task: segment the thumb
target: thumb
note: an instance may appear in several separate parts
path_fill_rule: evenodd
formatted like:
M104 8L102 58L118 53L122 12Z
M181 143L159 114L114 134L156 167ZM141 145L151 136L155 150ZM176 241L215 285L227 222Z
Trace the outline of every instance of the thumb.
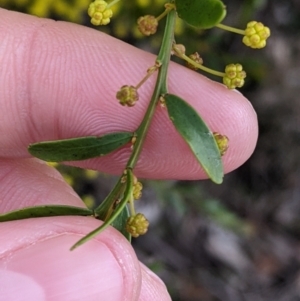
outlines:
M99 222L92 218L72 217L57 217L53 218L43 218L9 222L1 224L0 276L1 281L0 300L75 301L83 300L96 301L100 300L111 301L169 301L170 298L164 285L155 275L144 266L139 263L130 244L114 228L109 228L97 237L73 251L70 251L70 246L87 233L99 226Z

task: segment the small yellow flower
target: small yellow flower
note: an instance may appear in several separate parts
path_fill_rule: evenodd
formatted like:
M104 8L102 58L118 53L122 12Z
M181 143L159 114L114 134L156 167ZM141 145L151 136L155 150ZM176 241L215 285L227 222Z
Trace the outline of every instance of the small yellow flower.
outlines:
M267 39L270 35L270 29L262 24L261 22L253 21L252 21L247 24L247 28L245 30L245 35L242 40L245 45L250 47L256 49L262 48L266 46L266 41Z
M133 86L123 85L120 90L117 92L116 97L119 101L121 105L130 107L134 106L137 101L138 101L139 97L136 87Z
M230 89L234 89L238 87L239 88L243 86L245 81L244 80L246 76L246 72L243 69L242 65L240 64L230 64L226 66L225 70L225 74L223 78L223 83Z
M203 64L203 60L200 56L198 52L196 52L190 55L189 56L190 60L191 59L198 64L201 65ZM187 65L188 68L196 71L197 69L198 71L198 68L192 64L188 62Z
M47 165L52 167L57 168L59 164L56 162L46 162Z
M136 200L140 199L142 195L142 190L143 186L141 182L137 181L133 186L133 198Z
M94 25L107 25L110 21L111 16L112 18L113 13L111 9L107 8L107 2L103 0L96 0L90 4L88 10L88 14L91 18L91 23Z
M84 173L88 180L89 179L94 179L99 175L98 171L87 169L84 171Z
M157 30L158 25L158 21L155 17L155 16L150 15L147 15L140 17L137 21L139 31L143 34L143 35L148 36L155 34Z
M126 229L133 237L137 237L146 233L148 229L149 223L149 222L142 213L137 213L137 214L128 218L126 225Z
M214 132L213 134L219 149L220 153L221 156L225 155L225 154L228 149L229 145L229 141L228 137L217 132Z
M83 201L88 208L92 208L94 207L96 202L95 198L91 195L84 195L82 198Z

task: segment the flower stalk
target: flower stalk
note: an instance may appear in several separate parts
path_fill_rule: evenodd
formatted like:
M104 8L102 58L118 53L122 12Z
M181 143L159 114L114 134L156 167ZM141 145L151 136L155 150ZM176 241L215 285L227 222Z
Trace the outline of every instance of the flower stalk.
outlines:
M156 83L151 99L143 120L136 132L136 140L133 146L133 151L128 161L126 168L130 169L134 168L136 164L141 151L148 130L153 116L155 111L156 106L159 101L160 96L167 93L167 73L170 59L170 55L174 38L174 30L175 26L176 14L175 10L170 10L167 16L166 25L161 47L158 55L156 61L156 65L160 66Z

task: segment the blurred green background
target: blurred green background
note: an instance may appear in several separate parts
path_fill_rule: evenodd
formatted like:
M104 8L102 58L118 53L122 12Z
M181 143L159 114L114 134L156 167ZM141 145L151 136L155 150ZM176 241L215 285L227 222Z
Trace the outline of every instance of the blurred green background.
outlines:
M233 61L242 63L247 72L247 83L242 91L251 101L258 115L260 134L255 154L242 167L226 176L223 184L219 186L207 181L144 181L143 199L137 205L152 223L147 235L133 241L138 257L164 280L174 301L300 301L300 105L298 100L300 93L300 0L224 0L228 13L224 23L243 29L249 20L261 21L272 29L272 35L265 49L257 51L242 46L239 36L216 29L205 31L196 31L185 26L183 22L177 23L176 42L185 44L188 52L199 51L207 66L220 70ZM115 10L115 15L110 25L99 29L146 50L156 53L161 40L161 31L151 38L142 38L136 29L135 20L142 14L159 14L165 1L157 0L120 1ZM0 6L40 16L91 26L86 11L90 0L0 0ZM68 181L90 207L104 199L115 181L113 177L94 172L59 166Z

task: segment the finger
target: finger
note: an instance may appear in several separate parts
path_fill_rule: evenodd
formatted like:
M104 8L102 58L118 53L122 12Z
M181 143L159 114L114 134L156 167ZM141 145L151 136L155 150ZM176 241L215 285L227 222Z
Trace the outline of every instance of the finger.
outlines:
M0 300L45 300L50 301L87 300L91 301L99 299L109 301L125 301L144 300L163 301L170 300L164 285L153 276L148 276L142 271L132 248L128 242L114 229L110 228L95 238L72 252L69 249L77 240L90 231L99 226L99 222L92 218L72 217L57 217L53 218L43 218L12 222L1 224L0 276L1 280ZM156 287L158 295L152 299L140 299L140 295L147 296L142 290L146 287Z
M163 283L145 267L139 265L128 242L114 229L110 228L94 239L98 244L87 243L73 252L69 252L70 247L83 236L98 227L100 222L91 218L69 217L29 219L21 221L1 223L0 234L0 278L7 280L1 285L0 300L17 300L21 290L23 300L98 300L100 294L105 300L144 300L170 300L169 296ZM60 204L78 206L83 206L82 202L72 189L63 180L61 176L55 169L36 159L5 159L0 161L0 212L2 213L28 206L51 204ZM121 269L122 282L118 268ZM11 283L19 284L12 287ZM85 248L86 244L90 248Z
M165 288L165 286L161 279L156 276L152 271L148 269L145 265L141 264L142 279L142 283L141 292L138 300L141 301L165 300L171 300Z
M0 157L28 157L27 148L29 143L40 141L94 135L100 135L116 131L135 131L142 119L150 99L155 81L155 75L139 89L140 99L134 108L121 107L115 98L116 91L124 84L134 85L138 83L155 60L154 56L96 31L72 24L36 18L12 12L0 10L0 36L2 43L0 54L2 61L2 71L0 75L0 101L1 107L0 124L1 130L7 135L1 135L0 140L1 147ZM228 136L230 140L230 147L223 160L225 171L229 172L245 162L253 152L256 143L258 131L256 115L251 105L242 95L179 65L172 64L169 73L169 89L171 93L177 94L188 102L197 110L212 129ZM177 133L169 119L166 110L157 107L145 144L135 171L139 177L190 179L206 178L188 147ZM86 161L77 165L112 173L121 173L130 153L129 145L105 157Z
M61 175L56 169L37 159L0 159L0 213L6 212L32 206L45 205L68 205L80 207L85 207L84 203L69 185L65 181Z

